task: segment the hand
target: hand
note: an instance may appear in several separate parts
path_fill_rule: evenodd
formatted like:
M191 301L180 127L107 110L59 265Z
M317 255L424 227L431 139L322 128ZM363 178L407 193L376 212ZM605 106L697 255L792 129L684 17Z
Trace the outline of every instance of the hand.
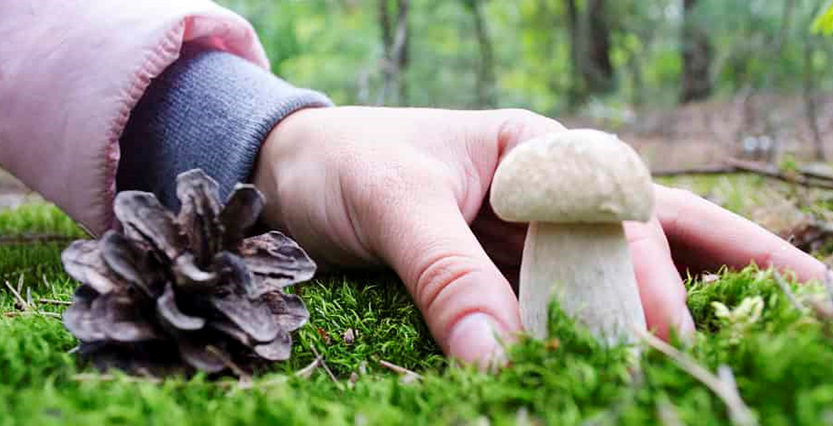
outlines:
M509 282L518 276L526 225L500 221L485 201L492 177L501 158L516 145L541 134L565 130L559 122L521 110L465 111L344 107L302 110L285 119L271 133L262 149L255 174L255 184L265 192L268 202L265 217L268 224L290 233L323 267L359 267L388 264L398 273L422 312L433 335L446 354L467 361L485 362L501 354L494 333L509 339L521 328L518 303ZM753 261L762 266L773 265L794 270L801 280L822 277L824 265L749 221L720 208L688 192L656 186L657 215L650 223L625 223L648 326L664 337L673 326L685 334L695 327L685 303L685 290L677 268L715 270L723 264L739 268Z

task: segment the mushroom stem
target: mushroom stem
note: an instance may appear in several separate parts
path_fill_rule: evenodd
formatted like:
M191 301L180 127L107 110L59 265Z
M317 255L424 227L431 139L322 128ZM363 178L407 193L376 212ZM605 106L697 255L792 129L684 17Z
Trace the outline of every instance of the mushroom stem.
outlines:
M622 222L585 224L560 224L541 222L531 222L526 239L521 267L519 292L521 320L524 326L534 337L543 338L547 337L547 318L548 306L553 297L557 297L565 312L586 326L603 341L610 345L622 342L635 342L630 327L646 328L646 323Z

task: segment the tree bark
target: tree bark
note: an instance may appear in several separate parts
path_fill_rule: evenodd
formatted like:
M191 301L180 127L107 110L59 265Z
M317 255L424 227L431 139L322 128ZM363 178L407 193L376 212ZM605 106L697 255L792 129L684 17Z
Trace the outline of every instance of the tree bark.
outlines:
M393 27L392 19L393 13L388 0L377 0L377 11L381 34L384 55L382 67L383 83L379 104L387 104L402 105L407 104L407 85L404 77L409 61L409 39L410 31L408 23L408 19L410 8L410 0L397 0L396 15L396 28Z
M476 84L478 99L478 107L487 108L495 107L497 104L494 53L491 39L484 14L482 0L465 0L466 7L468 6L473 18L475 34L479 48L479 59Z
M564 0L567 13L567 21L570 43L570 70L571 80L570 88L568 92L568 102L571 108L580 104L585 99L584 81L582 77L582 73L583 67L581 61L582 56L581 37L579 25L579 14L576 0Z
M826 159L821 133L818 122L818 111L815 94L816 90L816 80L812 61L815 48L812 38L805 41L803 52L803 94L805 111L805 115L812 135L815 159L818 161L825 161Z
M684 17L682 33L682 53L683 69L680 98L681 104L706 98L712 93L712 83L710 77L710 70L713 57L713 50L706 30L695 18L694 9L698 0L683 0Z
M610 54L611 46L611 35L608 15L606 9L606 0L588 0L586 13L587 25L587 31L585 37L587 41L586 56L584 75L588 91L592 93L604 93L610 91L613 87L614 71Z

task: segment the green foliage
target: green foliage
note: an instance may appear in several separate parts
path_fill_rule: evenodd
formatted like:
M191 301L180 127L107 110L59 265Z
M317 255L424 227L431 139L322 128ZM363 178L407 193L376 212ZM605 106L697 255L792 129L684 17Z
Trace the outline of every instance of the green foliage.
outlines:
M833 2L827 8L816 20L813 25L814 31L826 34L828 35L833 34Z
M258 0L219 0L252 21L271 59L274 72L298 85L323 90L339 104L380 104L383 81L383 48L376 0L327 1L323 0L274 2ZM692 12L694 22L706 30L713 50L712 75L717 94L731 94L746 87L791 91L800 89L800 76L804 67L803 49L809 35L808 29L816 17L814 1L785 2L734 0L699 0ZM568 95L577 83L571 79L571 62L567 14L562 0L522 0L516 1L480 0L484 10L485 24L493 50L496 95L500 107L521 107L552 115L562 113L569 107ZM674 0L606 0L606 15L611 34L610 54L616 71L615 89L611 94L588 100L626 106L647 104L662 106L677 102L682 70L680 35L683 15L681 2ZM478 108L477 84L480 53L474 21L468 1L411 0L409 20L409 59L404 75L408 105L436 107ZM819 48L814 53L814 68L822 79L820 88L831 88L833 80L827 72L830 50ZM820 31L833 28L833 12L828 11L814 25Z
M524 339L508 349L511 365L494 376L444 362L405 290L391 274L336 276L298 288L312 315L311 323L297 334L294 358L255 378L249 389L230 379L212 381L201 375L192 378L172 377L158 383L113 372L103 376L78 363L68 352L76 344L57 319L38 315L6 316L15 311L13 297L4 289L0 294L0 425L29 424L171 424L324 424L409 425L522 424L526 420L558 425L601 424L645 425L664 424L659 411L674 413L685 424L729 424L725 403L668 357L645 347L639 359L626 347L605 348L553 304L550 311L550 340ZM828 374L833 361L831 324L794 308L774 281L771 273L753 266L737 272L721 271L718 282L689 282L689 304L700 331L690 344L675 343L679 348L711 371L724 364L733 369L741 395L763 424L819 425L829 421L833 399L833 383ZM22 274L35 302L44 297L69 301L74 283L59 271L60 244L33 244L5 247L0 256L0 274L14 282ZM50 216L51 207L30 204L19 210L0 213L0 228L23 234L32 231L76 234L58 215L51 221L35 221L34 217ZM309 379L292 375L313 359L311 345L322 353L340 382L334 384L320 368ZM422 373L422 380L408 382L378 365L382 359ZM825 297L819 285L790 286L801 303ZM30 270L34 261L48 274L48 285ZM60 313L62 306L39 304L41 310ZM342 338L347 328L355 331L352 343ZM366 369L353 383L348 377Z

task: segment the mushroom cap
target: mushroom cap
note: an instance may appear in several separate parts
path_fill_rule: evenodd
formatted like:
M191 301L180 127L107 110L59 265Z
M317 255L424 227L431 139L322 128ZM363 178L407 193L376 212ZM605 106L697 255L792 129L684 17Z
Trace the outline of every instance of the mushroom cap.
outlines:
M615 135L591 129L575 129L540 136L517 146L508 153L499 165L492 182L490 200L494 212L503 220L515 222L591 223L621 222L626 220L648 221L652 215L654 203L654 191L650 172L635 151Z

